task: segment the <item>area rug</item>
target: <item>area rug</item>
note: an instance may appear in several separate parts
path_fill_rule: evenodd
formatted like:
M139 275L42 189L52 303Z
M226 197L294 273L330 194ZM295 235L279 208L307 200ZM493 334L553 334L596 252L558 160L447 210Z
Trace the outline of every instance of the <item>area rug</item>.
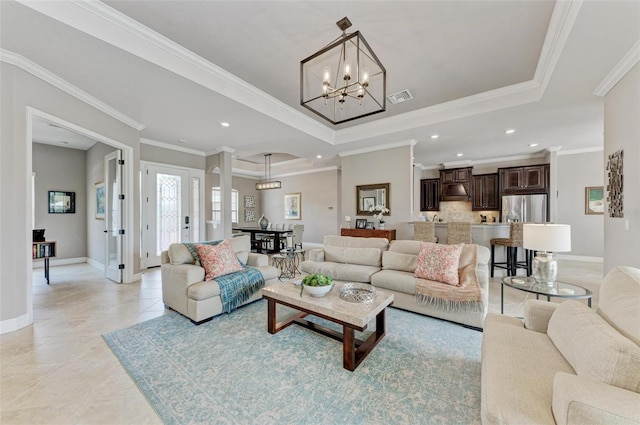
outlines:
M353 373L343 369L341 343L294 324L272 336L266 329L266 301L261 300L196 327L183 316L173 313L104 335L105 340L165 424L476 424L480 423L480 359L481 333L461 326L392 308L388 308L386 336ZM277 318L289 312L279 305Z

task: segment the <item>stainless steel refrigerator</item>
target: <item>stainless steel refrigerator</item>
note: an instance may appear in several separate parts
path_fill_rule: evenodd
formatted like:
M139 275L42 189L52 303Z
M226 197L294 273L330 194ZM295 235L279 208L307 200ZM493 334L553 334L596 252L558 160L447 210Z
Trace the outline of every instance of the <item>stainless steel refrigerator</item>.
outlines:
M506 223L511 221L528 222L548 222L547 207L547 194L536 194L534 195L510 195L502 197L502 222Z

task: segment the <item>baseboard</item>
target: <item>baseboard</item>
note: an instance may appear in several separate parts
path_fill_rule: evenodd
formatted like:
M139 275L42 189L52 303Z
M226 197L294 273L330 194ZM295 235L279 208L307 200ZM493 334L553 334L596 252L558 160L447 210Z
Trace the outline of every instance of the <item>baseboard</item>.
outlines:
M104 270L105 266L104 264L97 261L91 258L87 258L86 261L88 264L97 269Z
M603 263L604 261L603 257L580 256L576 255L557 255L557 259L560 260L577 261L584 262Z
M25 327L31 325L33 321L29 316L29 314L25 314L19 317L5 320L0 322L0 334L2 334L15 331Z
M79 264L87 262L87 257L79 257L75 258L70 258L60 259L50 258L50 266L68 265L73 264ZM32 268L35 269L44 268L44 260L40 261L34 261L32 264Z

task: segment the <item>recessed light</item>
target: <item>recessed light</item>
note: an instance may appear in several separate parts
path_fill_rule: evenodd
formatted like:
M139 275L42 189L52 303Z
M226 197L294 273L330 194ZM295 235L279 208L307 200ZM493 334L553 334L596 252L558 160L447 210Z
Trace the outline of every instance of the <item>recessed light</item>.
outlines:
M67 145L70 143L67 141L60 141L59 143L62 144Z
M463 155L463 153L459 153L455 156L460 157L464 156Z
M505 130L506 135L507 134L511 134L515 132L517 130L513 129L509 129Z
M228 127L231 125L227 122L222 122L219 124L223 127Z
M316 157L317 159L321 159L322 157L322 155L317 155Z
M179 143L184 144L188 143L188 141L184 139L179 139L178 141Z
M439 135L437 134L433 134L432 136L431 134L431 139L435 139L439 138Z
M534 147L538 146L538 143L533 143L529 144L529 147Z

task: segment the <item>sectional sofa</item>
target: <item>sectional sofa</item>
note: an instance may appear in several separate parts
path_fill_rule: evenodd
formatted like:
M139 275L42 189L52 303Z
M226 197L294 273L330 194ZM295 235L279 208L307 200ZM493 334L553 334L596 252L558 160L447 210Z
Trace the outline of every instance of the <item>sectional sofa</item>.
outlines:
M164 304L168 307L191 319L194 323L199 324L223 312L223 307L220 295L220 288L215 279L205 281L205 268L195 264L195 259L185 245L181 243L175 243L170 245L167 251L163 251L161 255L162 294ZM266 286L279 282L277 269L269 264L269 257L264 254L251 253L251 244L249 235L243 235L230 239L233 250L240 261L250 267L258 270L262 275ZM261 291L255 291L242 305L261 299Z
M488 307L488 267L490 252L486 247L477 246L476 274L482 295L482 308L475 311L445 307L435 304L424 304L416 302L416 280L414 273L420 248L420 242L411 240L395 240L390 243L386 238L365 238L329 235L324 237L324 247L307 251L307 259L301 263L301 271L308 274L323 273L340 282L363 282L394 293L394 307L399 308L477 328L482 328ZM456 287L452 286L450 290L455 291Z

